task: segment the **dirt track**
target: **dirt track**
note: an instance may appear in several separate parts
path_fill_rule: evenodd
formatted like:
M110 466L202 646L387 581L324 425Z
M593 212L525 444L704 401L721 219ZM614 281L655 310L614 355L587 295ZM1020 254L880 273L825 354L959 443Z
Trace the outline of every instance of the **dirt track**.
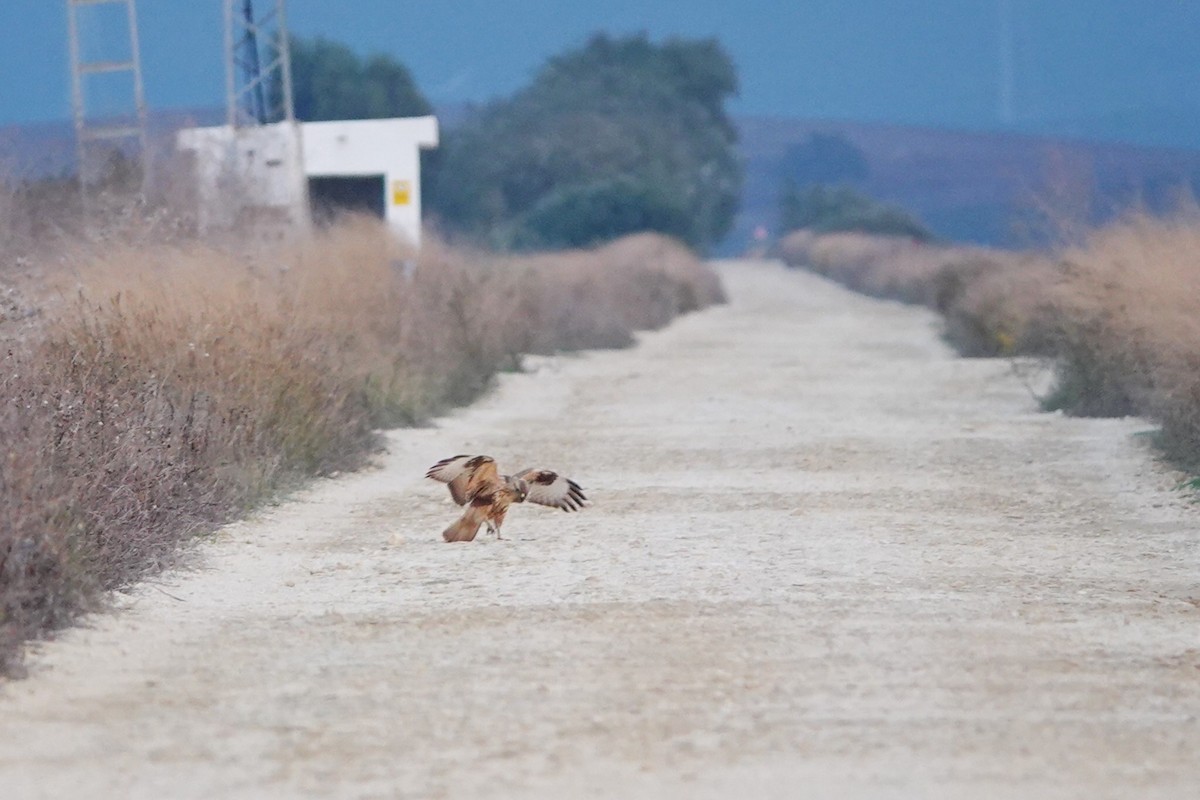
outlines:
M816 278L763 263L723 264L732 305L684 319L629 351L539 362L533 374L506 377L496 394L430 430L397 431L379 469L324 482L257 519L229 528L197 553L197 569L169 575L33 655L30 679L0 688L0 794L4 797L182 798L233 797L966 797L1192 798L1200 784L1200 519L1138 443L1139 421L1083 421L1041 414L1006 362L954 359L938 341L928 312L860 298ZM427 465L458 452L490 452L506 467L547 466L580 480L595 506L576 516L525 505L509 512L505 541L446 546L438 536L455 512L443 488L420 479Z

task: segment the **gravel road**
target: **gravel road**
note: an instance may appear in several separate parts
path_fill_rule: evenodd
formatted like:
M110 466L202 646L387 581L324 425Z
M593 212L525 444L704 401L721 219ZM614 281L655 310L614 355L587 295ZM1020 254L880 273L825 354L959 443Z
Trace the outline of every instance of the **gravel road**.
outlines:
M1140 420L1076 420L1038 412L1029 391L1007 362L957 359L940 343L929 312L859 297L816 277L764 262L720 263L732 304L687 317L628 351L538 360L481 402L426 429L391 432L388 453L369 471L326 480L198 547L193 564L118 598L118 609L35 649L29 679L0 686L0 796L16 798L506 797L735 798L1193 798L1200 790L1200 514L1143 446ZM527 505L510 510L503 540L446 546L439 533L457 513L444 488L421 477L441 456L481 452L496 456L502 469L547 466L579 480L594 504L578 515Z

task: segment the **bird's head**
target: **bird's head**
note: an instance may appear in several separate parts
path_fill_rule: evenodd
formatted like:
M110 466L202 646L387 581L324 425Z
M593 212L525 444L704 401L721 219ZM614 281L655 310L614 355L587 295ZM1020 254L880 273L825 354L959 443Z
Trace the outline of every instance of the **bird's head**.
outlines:
M528 494L529 487L527 481L521 478L512 477L508 477L507 482L508 487L514 494L517 502L524 502Z

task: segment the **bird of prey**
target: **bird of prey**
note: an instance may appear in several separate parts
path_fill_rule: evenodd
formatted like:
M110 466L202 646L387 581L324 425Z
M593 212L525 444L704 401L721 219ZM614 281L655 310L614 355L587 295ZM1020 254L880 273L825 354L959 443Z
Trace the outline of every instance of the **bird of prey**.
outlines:
M512 475L500 475L494 459L485 455L460 455L441 460L428 470L425 477L446 483L454 502L467 508L461 518L442 532L446 542L472 541L483 523L500 540L500 530L509 506L526 500L568 511L583 509L586 499L579 484L552 471L540 469L527 469Z

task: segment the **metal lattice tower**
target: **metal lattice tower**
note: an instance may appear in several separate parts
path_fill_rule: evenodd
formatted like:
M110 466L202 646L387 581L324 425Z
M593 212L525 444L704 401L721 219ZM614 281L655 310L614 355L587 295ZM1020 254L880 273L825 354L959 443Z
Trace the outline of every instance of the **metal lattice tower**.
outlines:
M291 84L291 70L286 23L285 0L269 0L267 10L256 16L251 0L225 0L225 40L227 75L227 122L233 128L294 121Z
M72 91L79 177L85 196L98 180L107 176L105 170L115 153L146 161L146 109L144 99L135 0L67 0L69 43L72 77ZM106 15L108 20L84 20L80 15ZM125 85L102 87L94 84L103 80ZM108 21L108 29L88 23ZM104 98L102 88L115 89ZM144 162L142 180L147 178Z

